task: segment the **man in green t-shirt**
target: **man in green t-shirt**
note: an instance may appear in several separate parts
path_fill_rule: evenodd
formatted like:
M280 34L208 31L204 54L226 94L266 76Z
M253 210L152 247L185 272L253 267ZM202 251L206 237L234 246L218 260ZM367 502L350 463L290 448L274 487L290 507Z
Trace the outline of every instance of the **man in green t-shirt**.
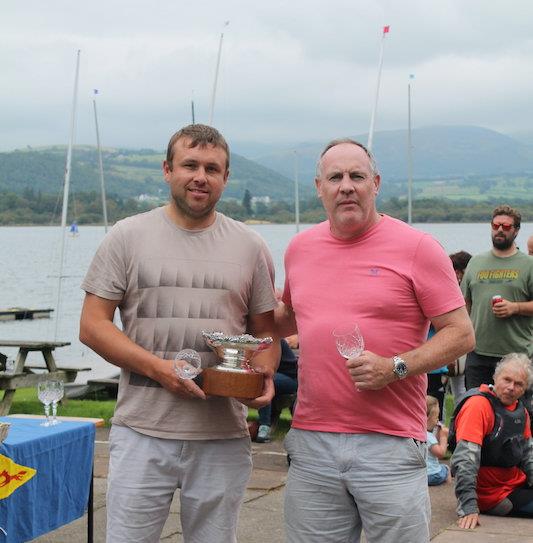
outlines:
M531 358L533 351L533 258L520 251L514 243L520 228L521 216L519 212L505 204L494 209L491 224L493 250L473 257L470 261L461 284L476 335L476 349L467 355L465 375L466 389L477 387L482 383L491 384L496 363L506 354L512 352L524 352Z

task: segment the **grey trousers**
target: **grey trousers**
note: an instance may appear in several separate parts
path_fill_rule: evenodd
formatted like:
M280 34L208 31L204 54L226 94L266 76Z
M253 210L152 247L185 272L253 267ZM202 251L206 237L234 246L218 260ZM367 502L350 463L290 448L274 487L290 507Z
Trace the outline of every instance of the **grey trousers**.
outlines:
M285 524L288 543L359 543L363 528L368 543L424 543L429 541L430 506L426 468L427 445L412 439L380 434L348 434L316 432L291 429L285 440L285 446L291 458L285 498Z
M247 482L251 473L251 445L249 437L224 440L172 440L155 438L141 434L126 427L113 426L110 435L110 459L107 498L107 543L157 543L168 515L175 490L180 487L180 515L183 532L183 538L186 543L235 543L239 510L243 500Z

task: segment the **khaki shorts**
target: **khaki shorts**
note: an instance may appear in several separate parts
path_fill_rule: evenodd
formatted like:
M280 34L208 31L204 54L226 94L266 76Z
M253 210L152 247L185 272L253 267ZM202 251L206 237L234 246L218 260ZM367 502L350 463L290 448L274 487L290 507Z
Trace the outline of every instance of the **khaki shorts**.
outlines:
M349 434L318 432L291 429L285 440L285 446L291 458L285 498L285 519L287 543L358 543L363 529L368 543L425 543L429 541L430 505L427 479L426 460L427 444L413 439L380 434Z
M123 426L113 426L110 435L110 457L107 499L107 542L112 543L157 543L168 515L171 503L176 489L180 489L181 519L183 539L186 543L235 543L239 510L243 500L247 482L251 473L251 443L249 437L224 440L173 440L150 437Z

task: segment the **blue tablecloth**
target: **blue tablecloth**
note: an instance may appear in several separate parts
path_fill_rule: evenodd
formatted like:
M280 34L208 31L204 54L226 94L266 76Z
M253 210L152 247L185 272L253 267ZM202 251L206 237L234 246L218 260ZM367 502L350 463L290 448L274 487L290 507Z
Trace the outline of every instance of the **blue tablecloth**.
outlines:
M5 499L0 499L0 527L7 532L7 537L0 529L0 543L16 543L28 541L83 516L87 507L92 473L95 432L95 425L91 422L78 422L64 421L60 424L50 427L41 427L42 419L31 419L11 417L0 417L0 421L9 422L11 426L8 436L0 446L0 453L20 465L35 469L36 473L30 480L18 488Z

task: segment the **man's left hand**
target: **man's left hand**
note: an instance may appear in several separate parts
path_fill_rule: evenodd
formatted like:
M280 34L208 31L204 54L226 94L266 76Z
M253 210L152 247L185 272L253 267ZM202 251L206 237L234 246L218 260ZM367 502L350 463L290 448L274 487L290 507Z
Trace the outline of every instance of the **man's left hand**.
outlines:
M265 373L264 375L263 388L261 396L252 399L240 398L235 398L239 401L245 405L252 408L258 409L267 405L271 403L275 393L273 378L272 376Z
M361 355L355 358L349 359L346 363L348 370L356 388L362 390L378 390L384 387L396 379L393 371L393 365L391 359L383 357L369 351L364 351Z

